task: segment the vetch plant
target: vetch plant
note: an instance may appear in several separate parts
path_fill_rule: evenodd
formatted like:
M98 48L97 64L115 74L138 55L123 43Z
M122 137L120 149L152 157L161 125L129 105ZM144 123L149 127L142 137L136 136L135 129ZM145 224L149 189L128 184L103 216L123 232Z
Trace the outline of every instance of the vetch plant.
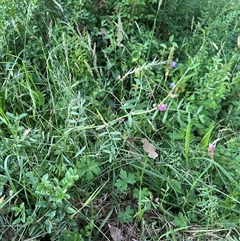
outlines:
M167 106L167 104L160 104L158 107L158 109L162 112L166 110Z
M42 240L47 232L52 241L85 240L105 240L111 238L115 240L185 240L190 237L197 240L209 240L214 238L218 240L238 240L239 212L240 153L239 84L240 75L239 38L240 3L236 0L226 1L201 0L183 1L152 0L98 1L60 0L52 1L42 0L17 1L7 0L0 8L0 50L1 54L0 73L1 77L0 106L0 240Z
M215 145L211 143L210 143L208 147L208 155L213 159L215 149Z
M176 68L177 66L177 62L176 61L172 61L170 66L172 67L170 68Z
M173 89L175 85L172 81L169 85L169 88L172 89Z

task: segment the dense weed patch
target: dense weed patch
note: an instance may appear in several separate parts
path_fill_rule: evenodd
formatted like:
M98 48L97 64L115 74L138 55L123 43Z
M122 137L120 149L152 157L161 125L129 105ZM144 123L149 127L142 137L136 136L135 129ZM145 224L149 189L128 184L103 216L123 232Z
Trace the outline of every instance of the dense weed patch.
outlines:
M1 86L0 93L0 234L1 240L212 240L239 240L239 224L240 126L239 122L240 102L240 66L239 62L240 44L240 4L234 0L216 2L211 0L191 1L142 0L108 1L83 0L21 1L10 0L1 4L0 67Z

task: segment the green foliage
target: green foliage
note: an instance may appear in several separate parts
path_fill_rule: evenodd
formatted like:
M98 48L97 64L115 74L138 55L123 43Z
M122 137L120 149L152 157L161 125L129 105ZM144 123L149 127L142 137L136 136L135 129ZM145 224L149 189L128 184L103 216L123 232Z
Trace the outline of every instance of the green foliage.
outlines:
M134 184L136 181L136 177L134 173L127 173L126 171L122 170L120 171L119 180L118 178L115 184L115 185L121 192L125 192L128 188L129 183L130 184Z
M47 234L54 240L105 240L109 235L109 225L114 229L119 224L117 231L129 236L124 239L161 240L189 240L189 233L198 240L207 240L211 237L238 240L239 210L240 138L239 131L240 89L239 85L240 55L239 23L240 7L238 0L220 1L207 0L195 1L140 0L108 1L85 0L23 1L0 1L0 53L1 57L0 66L1 87L0 94L0 240L39 240ZM145 138L156 149L154 157L147 154L142 142ZM135 232L124 229L131 226Z
M84 239L83 240L82 235L75 232L70 231L66 230L62 233L64 234L60 237L60 241L83 241Z
M118 218L121 223L125 223L132 222L133 220L134 209L133 209L128 205L125 210L126 211L120 212L118 214Z

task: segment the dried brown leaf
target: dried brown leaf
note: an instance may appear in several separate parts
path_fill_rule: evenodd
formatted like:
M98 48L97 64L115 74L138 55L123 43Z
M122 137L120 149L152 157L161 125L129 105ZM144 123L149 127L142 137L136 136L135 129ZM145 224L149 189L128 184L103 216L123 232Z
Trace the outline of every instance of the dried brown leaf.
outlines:
M110 234L113 240L114 241L119 241L123 240L123 236L121 234L121 230L119 228L112 226L109 224L108 225L110 232Z
M144 151L146 151L147 152L149 157L153 159L155 159L159 156L158 155L156 151L156 147L152 144L146 139L142 139L143 147Z

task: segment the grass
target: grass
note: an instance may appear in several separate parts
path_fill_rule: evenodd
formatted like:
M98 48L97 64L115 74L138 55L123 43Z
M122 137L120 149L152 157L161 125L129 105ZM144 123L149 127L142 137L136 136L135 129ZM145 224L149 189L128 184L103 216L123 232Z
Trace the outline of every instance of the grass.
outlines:
M139 0L134 3L109 1L103 2L73 0L45 2L34 1L19 3L9 1L0 8L1 14L1 50L0 74L1 78L0 101L0 240L80 240L197 240L239 240L239 176L240 170L239 135L239 47L239 14L237 1L220 2L216 9L215 1L187 1L183 4L175 0L171 5L166 1L151 1ZM185 19L179 29L178 22ZM172 61L177 63L171 68Z

